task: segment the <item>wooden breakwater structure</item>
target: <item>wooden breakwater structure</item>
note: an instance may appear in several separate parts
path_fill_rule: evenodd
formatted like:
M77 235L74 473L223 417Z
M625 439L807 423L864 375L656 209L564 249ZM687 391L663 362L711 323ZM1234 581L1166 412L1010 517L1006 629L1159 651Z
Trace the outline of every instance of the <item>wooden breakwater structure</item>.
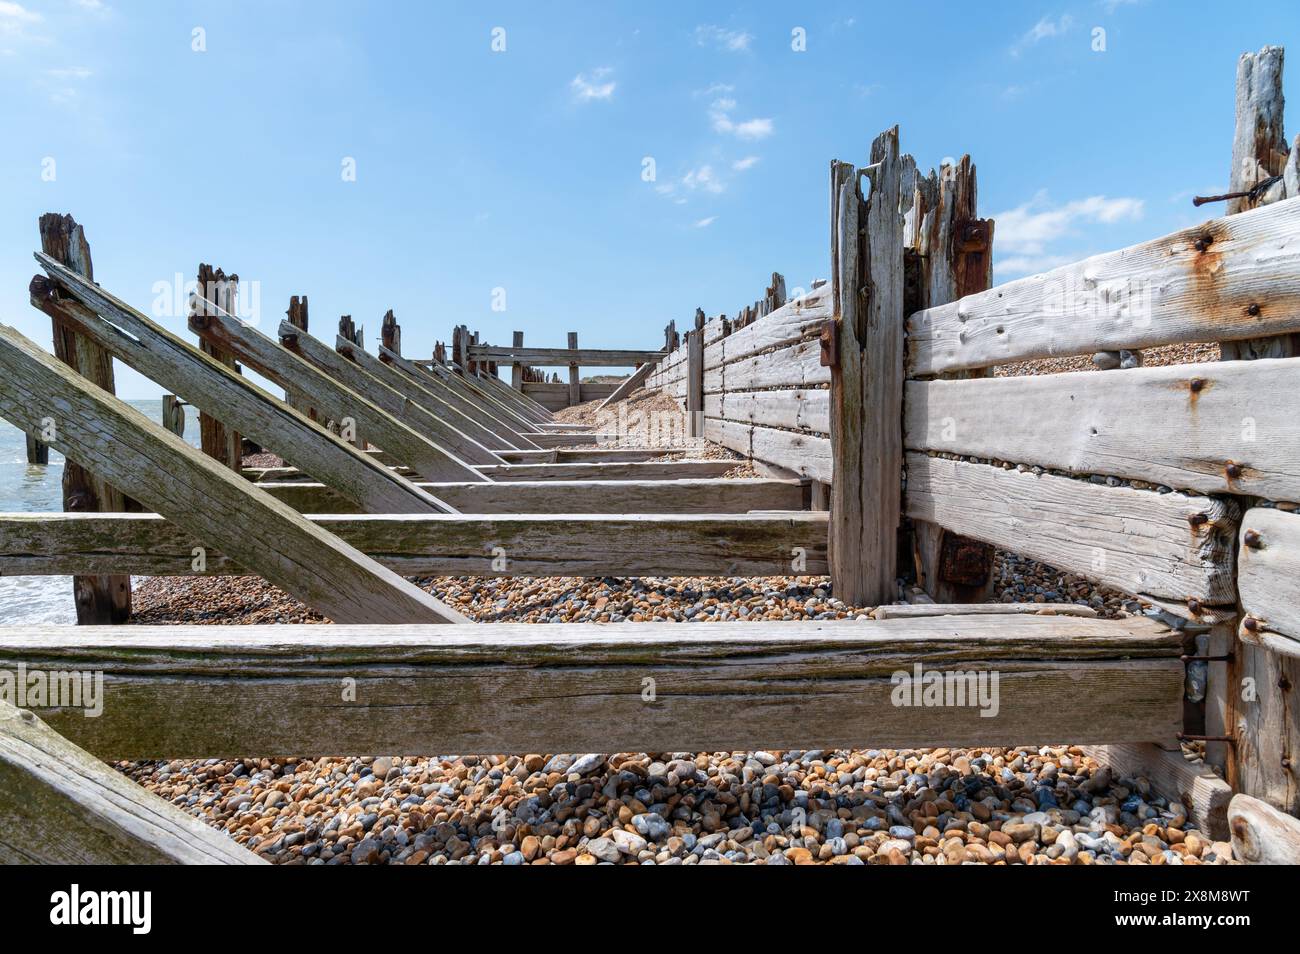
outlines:
M1237 121L1256 151L1234 157L1229 214L1171 235L991 289L992 221L977 217L975 166L967 159L923 175L891 129L874 140L866 164L831 163L830 280L789 294L778 274L754 306L666 334L662 353L640 353L637 382L674 398L700 435L751 457L763 477L723 479L734 461L662 458L662 448L603 447L598 431L562 423L523 386L532 362L597 363L584 352L492 348L460 326L427 362L406 359L391 311L372 350L348 315L330 344L314 336L304 295L270 335L234 317L237 278L203 265L189 320L198 348L95 284L84 230L68 216L44 216L30 300L53 320L55 355L8 328L0 328L0 414L69 457L64 514L0 514L0 573L74 575L80 627L0 627L0 670L103 674L103 713L92 719L68 705L0 706L0 859L252 862L253 856L107 769L98 759L460 751L704 751L858 746L1001 745L1068 739L1187 806L1198 825L1258 862L1296 858L1300 539L1300 466L1294 453L1300 376L1300 152L1282 138L1280 50L1242 57ZM758 576L829 573L840 600L873 609L872 619L708 624L473 624L404 577L439 575ZM333 620L334 626L127 627L130 575L259 574ZM1133 594L1146 611L1102 620L1089 607L988 604L994 546ZM998 715L963 706L900 708L893 701L894 675L917 667L1000 676ZM211 419L199 451L113 397L112 357L130 365ZM1222 363L1140 367L1141 348L1220 341ZM1062 355L1095 355L1098 373L998 377L998 365ZM243 439L283 458L284 467L242 468ZM1205 764L1186 762L1179 741L1206 741ZM241 375L245 367L284 389L283 401ZM496 375L501 362L517 367L512 388Z

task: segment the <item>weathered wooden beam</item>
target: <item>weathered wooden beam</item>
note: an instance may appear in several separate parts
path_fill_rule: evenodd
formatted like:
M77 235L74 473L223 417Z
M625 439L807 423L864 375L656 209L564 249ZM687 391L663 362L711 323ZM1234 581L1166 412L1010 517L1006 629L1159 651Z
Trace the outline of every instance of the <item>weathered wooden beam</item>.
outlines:
M52 282L37 278L32 284L32 303L43 310L58 311L68 321L75 321L84 334L152 380L199 407L209 407L242 432L373 512L444 512L451 509L314 422L100 288L80 278L46 256L37 255ZM70 301L54 297L54 284L78 300Z
M1288 200L1206 223L1145 243L1001 285L986 292L913 314L908 320L909 374L922 375L1042 358L1179 343L1244 339L1300 331L1300 202Z
M804 512L783 514L635 515L310 515L306 519L403 576L731 576L821 575L826 572L826 515ZM63 575L110 570L148 576L243 575L248 571L210 545L201 564L196 564L192 551L203 542L156 514L0 514L0 575Z
M428 491L463 513L614 514L663 513L697 514L760 511L798 511L806 509L803 482L785 479L752 479L678 478L659 480L555 480L528 482L491 482L424 485ZM260 483L258 487L302 513L358 513L353 505L322 484L305 482Z
M830 436L830 391L823 388L799 388L758 391L729 389L725 392L704 394L704 414L706 418L725 420L742 424L763 426L810 433L822 437Z
M554 423L553 415L540 404L523 394L522 390L516 391L509 387L494 374L480 374L475 380L498 399L536 427L561 426ZM437 375L441 373L433 368L421 366L421 370Z
M562 367L571 365L615 367L636 365L664 357L665 351L619 349L533 348L480 345L468 347L468 359L478 361L495 361L501 363L520 363L528 365Z
M516 391L522 392L524 367L524 363L517 361L510 361L511 371L511 387ZM516 330L512 336L512 350L518 350L522 349L524 340L524 332Z
M595 446L602 442L611 442L618 439L618 435L614 433L570 432L537 432L528 435L530 440L542 449Z
M500 457L467 431L474 429L483 438L495 442L495 435L478 429L478 425L468 419L449 411L445 414L436 413L441 407L430 409L415 402L315 338L282 322L279 332L281 344L342 387L361 396L392 417L446 449L468 464L500 462Z
M834 464L831 440L820 434L791 431L710 418L706 418L704 424L704 438L752 458L774 464L801 476L831 482Z
M580 365L578 361L570 361L568 365L569 393L569 406L575 406L581 402ZM567 343L569 351L576 354L578 350L578 337L577 332L567 332Z
M818 337L823 322L832 316L831 298L832 289L830 284L824 284L800 297L792 300L769 314L761 321L739 329L705 345L704 366L708 370Z
M1272 508L1253 508L1246 511L1241 520L1241 540L1237 558L1238 584L1241 605L1249 628L1255 632L1275 632L1300 641L1300 514Z
M73 596L78 622L85 625L121 623L129 619L131 608L131 584L128 576L115 575L77 578L73 580ZM98 344L81 334L77 327L64 320L62 312L50 312L53 329L53 349L56 356L88 381L109 393L115 390L112 356ZM73 272L93 282L93 263L83 227L70 216L48 213L40 217L39 230L43 252ZM85 470L77 461L65 461L62 484L64 511L123 511L127 502L119 491L99 476ZM28 433L40 434L40 428ZM48 446L44 455L48 461Z
M534 446L522 440L512 431L493 419L476 406L435 382L426 387L423 382L418 382L395 366L389 364L340 337L335 342L336 351L355 364L369 375L377 379L406 398L438 416L452 421L458 429L493 451L503 448L514 449Z
M227 314L213 313L190 318L190 328L204 340L231 354L290 393L302 394L320 413L333 419L342 428L358 428L395 459L428 480L455 480L474 479L471 466L450 451L384 411L363 395L341 384L273 339Z
M1098 613L1090 607L1072 603L972 603L940 604L932 602L882 605L871 612L872 619L898 619L937 616L994 615L1025 614L1069 616L1096 618Z
M56 427L50 444L184 529L207 546L225 551L236 561L337 622L461 622L464 618L421 590L303 518L298 513L83 378L11 328L0 326L0 413L23 428L37 427L43 417L53 418ZM204 560L202 547L189 559Z
M686 403L687 437L700 438L704 436L704 367L703 362L704 340L703 332L704 320L704 313L697 308L695 328L689 333L687 341L687 372Z
M56 733L32 713L0 699L0 864L91 864L262 864L266 863L222 833L153 794Z
M180 398L173 394L165 394L162 398L161 424L169 431L179 437L184 437L185 423L185 407Z
M493 481L583 480L596 481L621 480L666 480L682 478L699 478L720 477L737 466L737 461L680 459L659 462L520 464L485 466L476 469Z
M834 302L839 316L831 382L832 472L830 549L832 582L837 597L852 605L873 605L893 601L897 592L897 534L901 518L903 352L904 345L903 220L900 210L902 166L896 126L877 137L871 148L870 195L864 202L858 188L859 170L836 163L832 168Z
M909 620L691 624L481 624L471 627L292 626L178 626L86 631L38 625L0 629L0 665L104 672L104 714L92 720L67 710L39 710L50 726L101 758L220 757L256 752L269 756L467 751L694 751L1028 744L1067 738L1080 743L1134 741L1175 733L1180 725L1183 676L1180 635L1141 618L1120 621L1018 615ZM985 678L983 703L974 690L966 705L922 706L895 676L913 677L959 672ZM340 677L355 679L355 701L340 702Z
M26 460L29 465L47 466L49 462L49 446L31 434L25 434L26 454Z
M460 376L441 366L426 370L395 353L380 346L376 354L381 361L396 368L422 387L440 391L449 390L460 395L462 400L489 415L496 424L504 426L506 435L512 438L517 445L526 447L535 424L531 416L516 410L509 398L502 399L490 391L486 383L484 370L471 370Z
M1240 511L1232 500L1100 485L1087 481L908 453L905 507L908 516L947 527L955 532L1036 559L1060 570L1075 573L1128 592L1178 601L1193 599L1210 606L1234 603L1233 552Z
M1260 800L1244 794L1236 794L1228 805L1228 820L1234 856L1239 860L1252 865L1300 865L1300 819L1280 811Z
M597 463L630 462L647 461L662 458L667 450L662 447L633 448L629 447L587 447L585 448L557 448L532 451L508 451L501 454L506 463L574 463L578 462Z
M602 402L597 408L598 412L603 410L611 404L624 400L641 387L657 365L657 362L648 362L643 364L638 368L627 378L608 396Z
M950 381L909 381L906 386L904 439L908 449L931 450L1091 474L1110 475L1206 493L1244 494L1283 500L1300 501L1300 462L1295 453L1300 401L1300 358L1166 366L1100 372Z

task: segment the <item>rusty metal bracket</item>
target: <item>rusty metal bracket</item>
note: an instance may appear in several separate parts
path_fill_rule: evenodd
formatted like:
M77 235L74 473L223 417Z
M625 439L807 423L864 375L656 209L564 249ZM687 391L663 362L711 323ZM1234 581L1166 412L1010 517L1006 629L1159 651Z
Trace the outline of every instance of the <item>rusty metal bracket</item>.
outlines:
M820 353L820 365L824 367L837 368L839 364L839 333L840 323L837 318L829 318L822 323L819 335Z
M980 586L987 582L995 550L991 545L954 534L945 530L942 535L938 576L942 582L964 586Z

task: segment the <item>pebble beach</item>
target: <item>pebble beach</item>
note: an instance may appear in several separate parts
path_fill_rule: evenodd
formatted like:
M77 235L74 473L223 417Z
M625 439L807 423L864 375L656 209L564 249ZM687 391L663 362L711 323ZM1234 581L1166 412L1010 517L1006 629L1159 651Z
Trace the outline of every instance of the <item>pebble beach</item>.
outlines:
M1231 864L1232 848L1199 832L1182 804L1159 798L1146 778L1117 778L1077 747L1043 739L1025 748L639 753L513 753L295 759L178 760L118 763L117 770L275 864L502 864L506 865L685 864L1174 864ZM828 578L507 578L440 577L415 582L476 622L676 622L688 625L722 621L865 619L873 607L848 606L835 598ZM256 577L143 578L136 581L133 623L251 624L328 622L297 601ZM1124 614L1125 595L1016 555L997 552L992 602L1077 602L1108 618ZM669 412L672 404L656 395L634 397L640 411ZM736 457L724 448L709 446L664 456ZM592 405L556 415L575 423L597 423ZM752 464L737 458L734 480L759 476ZM1208 360L1209 353L1151 355L1157 360ZM1027 373L1079 369L1042 365Z

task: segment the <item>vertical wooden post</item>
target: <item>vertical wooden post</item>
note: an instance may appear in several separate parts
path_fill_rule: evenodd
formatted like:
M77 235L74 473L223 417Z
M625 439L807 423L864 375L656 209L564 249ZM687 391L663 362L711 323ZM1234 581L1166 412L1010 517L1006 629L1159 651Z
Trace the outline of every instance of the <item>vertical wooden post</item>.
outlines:
M945 304L991 287L993 220L977 218L976 170L967 154L956 166L942 166L940 173L918 181L913 197L904 197L904 207L911 205L909 219L915 230L905 261L905 283L909 293L905 313ZM932 524L914 521L914 551L919 584L936 603L985 602L993 589L992 573L995 547L966 538ZM944 375L955 378L982 377L987 373L981 369Z
M201 263L198 270L198 286L192 305L197 320L201 322L206 317L220 312L235 315L238 284L238 275L226 276L223 270ZM201 448L204 453L236 471L240 471L242 458L242 438L238 433L204 410L200 409L200 432ZM237 373L239 369L233 353L212 343L201 335L199 343L200 349Z
M30 465L48 465L49 453L49 447L37 438L30 434L25 434L27 462Z
M401 356L401 330L395 318L394 312L390 309L384 315L381 326L381 345L396 354Z
M893 601L897 594L897 533L901 517L903 360L904 356L903 220L900 212L901 170L897 126L878 136L871 147L870 195L864 202L859 189L859 171L852 164L832 163L832 262L835 341L832 347L831 416L833 471L829 541L829 557L835 596L851 606L872 606Z
M178 436L184 438L185 418L184 406L175 394L163 394L162 401L161 422L164 428Z
M578 364L571 362L568 367L569 385L569 406L573 406L581 403L580 370ZM576 350L578 346L578 336L576 332L569 332L567 336L567 347L571 350Z
M1238 60L1235 92L1236 118L1228 192L1245 192L1256 188L1272 177L1283 175L1289 154L1283 126L1284 101L1282 85L1284 49L1276 46L1266 46L1257 53L1243 53ZM1264 338L1220 343L1222 358L1226 360L1293 357L1300 353L1300 335L1281 335ZM1286 194L1283 182L1279 179L1272 187L1257 195L1228 199L1226 214L1235 214L1281 198Z
M511 368L511 387L518 391L523 391L524 371L524 364L518 361L513 361ZM518 349L523 347L524 341L524 333L521 331L513 331L512 347Z
M688 436L692 438L702 438L704 434L703 380L704 370L703 365L705 316L702 309L696 309L694 329L688 333L687 344L687 394L686 405Z
M300 296L291 296L289 306L286 313L288 322L303 333L309 332L309 309L308 296L304 295ZM318 413L305 396L286 390L286 402L299 411L314 421L318 420Z
M1300 661L1240 637L1240 630L1231 640L1225 635L1220 643L1211 642L1210 653L1217 655L1231 648L1231 662L1210 665L1206 701L1206 734L1231 736L1235 744L1208 743L1207 761L1225 766L1227 779L1234 789L1294 815L1300 814L1300 755L1295 741L1300 732ZM1269 46L1256 53L1243 53L1238 62L1236 81L1236 123L1229 191L1246 191L1283 172L1288 162L1283 124L1283 49ZM1296 334L1220 343L1223 360L1291 357L1300 354ZM1255 196L1231 199L1226 210L1231 214L1282 199L1281 180Z
M73 589L78 623L85 625L117 624L129 620L131 608L130 575L74 576ZM54 355L84 378L109 393L115 392L112 358L105 350L76 332L75 328L57 318L53 318ZM89 247L82 227L69 215L48 213L40 217L39 226L42 250L65 266L93 281L93 266ZM127 500L121 492L71 460L65 460L63 479L63 503L65 512L124 512ZM55 421L55 426L69 426L69 422Z

